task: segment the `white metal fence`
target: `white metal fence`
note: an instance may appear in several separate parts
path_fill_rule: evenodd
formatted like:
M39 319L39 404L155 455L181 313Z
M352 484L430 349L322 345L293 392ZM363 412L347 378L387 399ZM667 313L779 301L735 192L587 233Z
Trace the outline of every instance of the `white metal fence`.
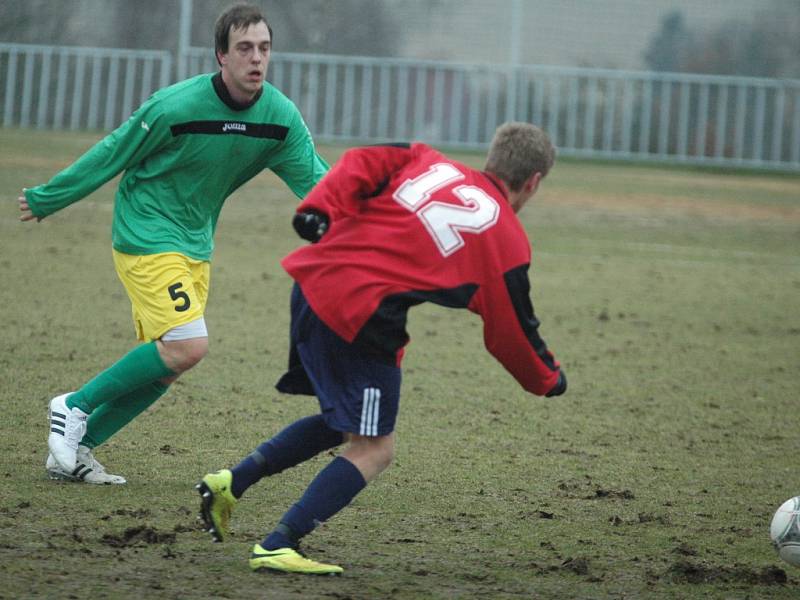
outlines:
M2 110L2 126L7 127L27 127L61 129L97 129L110 130L127 118L133 110L155 90L168 84L171 78L172 58L170 52L80 47L7 44L0 43L0 106Z
M455 148L484 148L497 125L507 120L527 120L541 125L551 135L561 155L800 170L800 81L537 66L517 67L317 55L275 53L268 78L298 104L316 140L348 143L419 140ZM0 102L4 127L112 129L152 92L171 81L172 63L168 52L0 44ZM185 66L188 75L217 69L212 49L190 48Z

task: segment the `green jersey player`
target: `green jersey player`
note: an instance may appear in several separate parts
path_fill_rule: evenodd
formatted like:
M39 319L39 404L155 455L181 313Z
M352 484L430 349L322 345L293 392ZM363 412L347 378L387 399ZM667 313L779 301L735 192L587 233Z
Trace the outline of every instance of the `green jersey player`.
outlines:
M221 71L192 78L156 92L128 120L46 184L24 190L19 199L22 221L40 220L84 197L123 171L116 195L112 231L113 256L116 270L131 300L135 327L140 344L77 391L58 395L50 401L47 469L51 477L98 483L126 483L124 478L106 472L91 452L163 395L180 374L196 365L208 352L208 338L204 317L215 228L224 200L236 189L267 167L277 174L298 197L304 197L329 168L319 155L297 108L289 99L265 81L271 51L272 31L259 9L240 4L220 15L215 28L215 51Z

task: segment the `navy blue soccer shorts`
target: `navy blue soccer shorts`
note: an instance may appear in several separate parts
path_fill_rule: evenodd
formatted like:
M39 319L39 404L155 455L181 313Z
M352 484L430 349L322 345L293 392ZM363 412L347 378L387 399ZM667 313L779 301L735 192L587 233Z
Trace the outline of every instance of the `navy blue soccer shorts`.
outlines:
M393 431L398 411L401 382L401 368L377 360L356 345L346 341L329 328L313 311L307 302L299 286L296 282L292 292L289 368L275 386L283 393L316 395L326 424L334 430L369 436L387 435Z

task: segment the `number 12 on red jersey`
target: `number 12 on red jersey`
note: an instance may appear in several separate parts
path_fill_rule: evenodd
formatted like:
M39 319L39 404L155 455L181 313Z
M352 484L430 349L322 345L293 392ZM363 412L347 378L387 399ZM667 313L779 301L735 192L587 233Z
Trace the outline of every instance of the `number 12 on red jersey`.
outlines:
M464 174L451 164L439 163L433 165L424 173L413 179L406 180L393 194L393 199L413 213L420 219L443 256L448 257L466 244L460 232L482 233L496 224L500 214L500 207L496 201L479 187L472 185L462 185L454 187L449 191L463 204L459 205L438 201L430 201L435 191L465 178Z

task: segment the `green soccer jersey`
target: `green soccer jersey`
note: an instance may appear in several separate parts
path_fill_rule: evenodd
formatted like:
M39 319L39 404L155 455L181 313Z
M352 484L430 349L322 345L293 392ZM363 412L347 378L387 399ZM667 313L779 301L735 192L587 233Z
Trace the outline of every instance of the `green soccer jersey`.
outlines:
M296 106L268 82L258 96L247 106L238 105L230 98L219 74L197 76L158 91L139 108L126 122L95 145L69 167L59 173L48 182L25 192L30 209L36 217L45 217L81 199L124 170L115 199L112 238L113 248L127 254L140 255L174 251L199 260L209 260L213 250L213 238L219 213L225 200L232 192L267 167L276 173L298 197L304 197L329 168L316 152L311 136Z

